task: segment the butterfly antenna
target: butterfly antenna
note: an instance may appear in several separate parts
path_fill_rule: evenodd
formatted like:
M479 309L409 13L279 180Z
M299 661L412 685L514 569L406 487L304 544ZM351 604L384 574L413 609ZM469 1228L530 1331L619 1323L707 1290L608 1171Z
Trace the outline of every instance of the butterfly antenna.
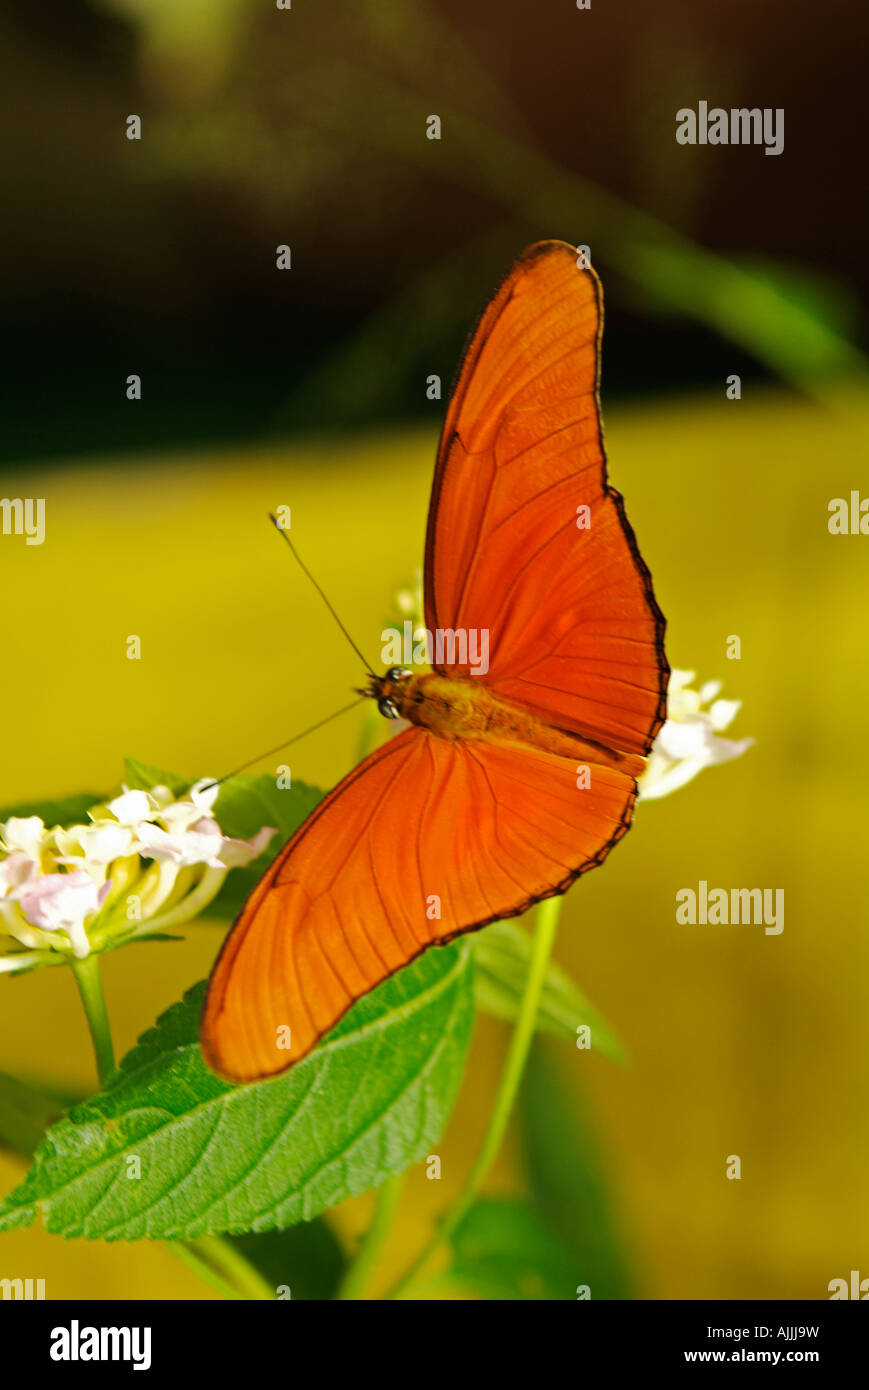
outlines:
M286 529L281 526L274 514L269 513L269 517L279 534L284 538L297 562L320 596L346 638L366 668L373 677L377 674L374 670L350 635L322 588L305 565L300 556Z
M218 779L214 779L203 785L202 790L207 790L224 782L236 776L262 760L300 740L309 734L319 729L344 713L358 706L368 696L362 695L357 699L314 724L289 739L257 756Z

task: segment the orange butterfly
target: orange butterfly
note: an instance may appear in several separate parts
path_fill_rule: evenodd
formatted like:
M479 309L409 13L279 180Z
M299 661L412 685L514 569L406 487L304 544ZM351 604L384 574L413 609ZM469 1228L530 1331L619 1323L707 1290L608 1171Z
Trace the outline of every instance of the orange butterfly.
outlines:
M424 951L566 890L579 875L601 863L629 827L643 761L664 718L669 670L663 647L664 622L619 493L608 485L598 395L602 307L600 282L566 243L545 241L526 250L501 284L470 340L443 424L429 514L425 566L425 617L428 631L489 632L492 655L484 677L464 663L417 675L395 667L368 687L384 714L412 725L371 754L321 802L266 871L227 937L210 979L201 1028L202 1051L211 1067L232 1080L250 1080L278 1073L305 1056L358 998ZM291 1051L278 1049L279 1029L291 1028Z

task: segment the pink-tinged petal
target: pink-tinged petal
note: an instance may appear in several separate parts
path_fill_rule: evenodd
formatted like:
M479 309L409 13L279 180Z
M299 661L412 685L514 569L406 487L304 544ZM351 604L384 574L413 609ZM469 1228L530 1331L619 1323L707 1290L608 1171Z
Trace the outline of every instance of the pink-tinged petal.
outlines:
M215 838L222 838L222 832L217 822L213 818L207 817L199 819L192 827L192 831L197 834L210 836Z
M19 904L26 919L33 925L49 931L81 926L86 917L97 911L100 905L100 897L96 886L87 873L77 870L71 873L44 875L21 886L11 895Z
M0 896L19 887L29 880L33 878L37 870L36 861L22 851L15 851L0 863Z
M256 858L261 853L268 847L274 835L278 833L277 828L271 827L262 827L248 842Z
M216 868L225 867L217 856L222 841L222 837L217 823L203 818L197 824L198 828L180 832L168 832L156 826L143 824L139 828L139 838L144 854L157 859L170 859L181 867L203 864Z
M276 828L264 827L249 841L224 837L219 853L222 864L227 868L232 868L245 866L262 853L277 832Z

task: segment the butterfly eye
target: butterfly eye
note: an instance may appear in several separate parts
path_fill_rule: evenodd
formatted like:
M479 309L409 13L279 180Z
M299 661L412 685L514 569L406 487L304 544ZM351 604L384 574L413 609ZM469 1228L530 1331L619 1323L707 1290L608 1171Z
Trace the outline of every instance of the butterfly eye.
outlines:
M378 708L380 713L385 717L389 719L396 719L400 718L399 710L393 700L389 698L382 698L378 700Z
M394 682L399 682L409 677L412 673L408 668L402 667L392 667L386 673L386 678Z

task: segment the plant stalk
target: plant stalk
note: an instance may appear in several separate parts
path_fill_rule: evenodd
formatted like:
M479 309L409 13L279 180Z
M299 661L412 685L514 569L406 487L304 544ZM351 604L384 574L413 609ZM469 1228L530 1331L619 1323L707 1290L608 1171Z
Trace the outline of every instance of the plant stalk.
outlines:
M363 1291L373 1271L394 1219L400 1200L406 1174L388 1177L377 1192L377 1201L371 1225L363 1237L357 1254L346 1270L336 1296L341 1301L364 1299Z
M553 897L542 902L537 909L534 942L526 984L495 1100L482 1145L459 1197L426 1245L386 1296L391 1299L404 1297L439 1246L453 1234L476 1199L501 1146L516 1099L535 1030L538 1011L561 911L561 897Z
M93 1043L100 1087L105 1087L115 1070L115 1060L110 1028L101 979L99 953L92 952L82 959L73 960L71 966L83 1005Z

